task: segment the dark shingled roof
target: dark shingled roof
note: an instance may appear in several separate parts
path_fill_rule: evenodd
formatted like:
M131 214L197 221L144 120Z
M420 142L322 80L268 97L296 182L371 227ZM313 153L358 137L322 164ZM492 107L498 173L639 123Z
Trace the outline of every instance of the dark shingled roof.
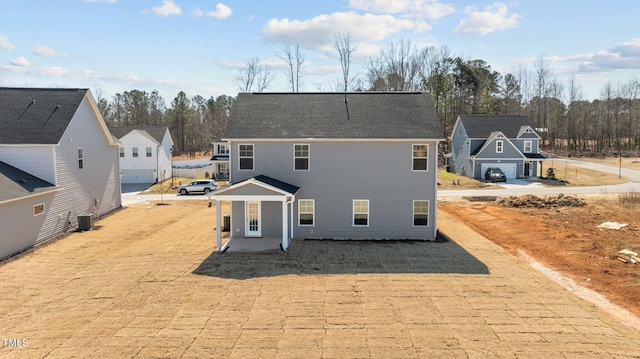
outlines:
M534 129L533 124L530 119L526 116L500 115L463 115L459 117L463 124L469 138L488 138L493 131L500 131L508 138L517 138L522 126L528 126Z
M269 185L280 189L291 194L296 194L300 188L298 187L279 180L263 175L259 175L254 177L254 179Z
M50 183L32 175L5 163L0 160L0 202L19 198L34 194L43 193L58 189L58 187Z
M166 132L167 128L166 126L115 126L111 127L107 127L112 135L117 138L120 139L129 133L134 130L142 130L147 132L154 139L159 143L162 143L164 136Z
M0 144L57 144L68 126L88 90L84 89L56 89L34 88L0 88Z
M430 94L418 92L353 92L346 93L240 93L234 102L227 125L224 137L228 139L274 138L293 139L311 138L326 139L356 139L363 138L386 139L444 139L444 135L437 116Z

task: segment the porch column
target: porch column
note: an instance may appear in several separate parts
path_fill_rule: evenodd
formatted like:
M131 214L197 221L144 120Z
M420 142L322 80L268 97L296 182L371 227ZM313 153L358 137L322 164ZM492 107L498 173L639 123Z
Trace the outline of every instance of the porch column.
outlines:
M284 251L286 251L288 247L288 217L287 213L288 213L287 207L286 196L285 198L282 202L282 246Z
M216 199L216 239L218 252L221 252L222 248L222 241L221 237L222 225L221 204L219 199Z

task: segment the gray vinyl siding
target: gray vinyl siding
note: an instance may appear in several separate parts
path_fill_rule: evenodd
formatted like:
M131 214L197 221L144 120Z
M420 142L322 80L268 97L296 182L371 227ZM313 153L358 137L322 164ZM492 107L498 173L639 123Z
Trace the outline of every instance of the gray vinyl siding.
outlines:
M265 175L301 187L295 198L315 200L315 226L297 226L297 200L292 214L294 219L294 236L304 238L369 239L433 239L435 222L437 159L437 141L395 141L391 142L377 141L350 142L330 141L310 141L309 171L293 171L293 144L303 144L303 141L259 142L241 141L254 144L254 171L237 171L238 142L231 142L231 176L233 183L259 175ZM369 227L353 227L352 222L353 199L369 199ZM428 171L412 171L412 144L429 144ZM413 200L430 200L429 226L413 227ZM263 227L266 222L266 212L263 206ZM281 204L277 203L276 212L281 212ZM235 205L233 215L245 215L241 212L235 213Z
M261 223L262 237L269 237L282 238L282 202L264 201L261 204ZM236 201L232 203L231 215L232 219L231 228L232 237L245 237L245 203L241 201Z
M51 206L54 197L54 193L49 193L14 201L0 204L0 234L0 260L19 252L27 249L35 245L41 228L42 228L47 217L46 214L51 210ZM45 213L37 216L33 216L33 206L39 204L44 204L45 209Z
M56 182L55 161L55 145L49 145L27 146L21 145L0 145L0 161L4 162L30 174L53 184Z
M63 189L55 194L54 199L48 211L37 240L39 242L49 239L77 226L77 215L94 214L94 205L97 199L97 215L103 215L121 206L118 158L118 146L110 145L91 108L86 97L85 97L55 149L56 176L57 180L55 184ZM79 147L83 148L84 156L84 169L78 169L78 160L77 151Z

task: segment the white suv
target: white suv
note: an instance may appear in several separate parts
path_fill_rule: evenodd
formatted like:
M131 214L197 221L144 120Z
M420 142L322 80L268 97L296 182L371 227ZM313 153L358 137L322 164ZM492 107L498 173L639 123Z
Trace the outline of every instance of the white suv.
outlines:
M188 184L179 186L177 189L178 193L182 195L186 195L192 192L203 192L205 195L217 188L217 183L213 180L196 180Z

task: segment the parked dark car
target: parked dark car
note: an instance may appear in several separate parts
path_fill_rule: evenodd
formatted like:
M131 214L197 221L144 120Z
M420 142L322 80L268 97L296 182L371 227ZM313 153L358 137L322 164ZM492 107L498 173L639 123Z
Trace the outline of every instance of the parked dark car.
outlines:
M487 180L493 183L498 182L507 182L507 180L506 176L503 171L499 168L495 167L489 167L485 173L485 180Z
M177 190L181 195L186 195L193 192L203 192L205 195L217 188L217 185L214 180L197 180L188 184L179 186Z

